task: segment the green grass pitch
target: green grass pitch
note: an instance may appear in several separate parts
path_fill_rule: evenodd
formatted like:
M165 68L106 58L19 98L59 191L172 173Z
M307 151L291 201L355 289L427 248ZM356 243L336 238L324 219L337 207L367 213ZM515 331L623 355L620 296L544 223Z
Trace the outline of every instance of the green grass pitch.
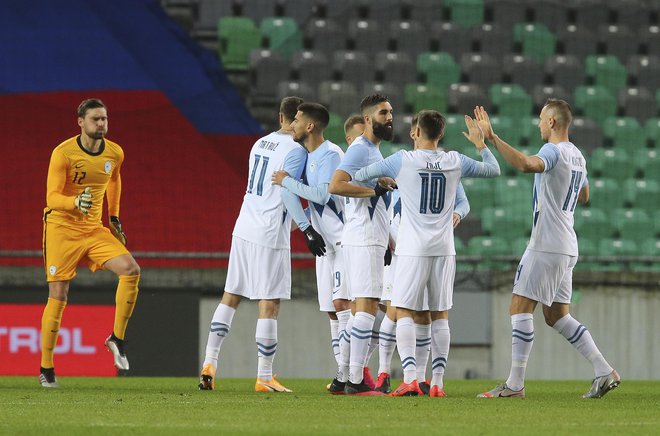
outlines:
M493 386L494 380L448 380L445 385L448 398L409 397L404 398L331 396L324 389L328 380L282 379L283 384L295 391L290 394L270 394L254 393L254 379L220 379L215 391L197 391L195 378L140 378L136 377L102 378L61 377L60 388L47 390L40 387L36 377L0 377L0 434L14 435L33 434L37 435L160 434L184 435L193 434L266 434L359 435L474 434L660 434L660 381L623 381L621 386L600 400L584 400L579 397L589 389L589 381L527 381L527 399L476 399L476 394Z

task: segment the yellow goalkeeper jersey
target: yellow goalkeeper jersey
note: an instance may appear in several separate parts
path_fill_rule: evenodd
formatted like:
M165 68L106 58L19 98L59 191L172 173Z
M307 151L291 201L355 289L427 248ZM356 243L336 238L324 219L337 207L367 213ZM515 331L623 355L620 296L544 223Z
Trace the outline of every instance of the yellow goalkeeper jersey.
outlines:
M121 191L120 168L124 158L123 150L119 145L105 138L97 152L92 153L83 148L79 135L63 142L54 149L51 156L47 180L47 198L44 218L47 222L76 227L95 227L101 225L103 200L107 193L108 211L108 216L119 216L119 207ZM75 208L74 201L77 196L88 187L92 188L92 206L86 215Z

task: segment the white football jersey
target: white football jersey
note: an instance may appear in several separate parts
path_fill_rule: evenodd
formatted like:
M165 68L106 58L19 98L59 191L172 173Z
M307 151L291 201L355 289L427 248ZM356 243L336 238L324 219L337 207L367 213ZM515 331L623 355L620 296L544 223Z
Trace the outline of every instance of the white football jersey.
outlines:
M300 179L307 155L307 151L288 134L274 132L256 141L252 148L250 155L247 187L239 215L234 228L233 235L240 238L269 248L282 249L290 248L290 242L291 220L283 203L281 195L281 187L271 184L271 176L274 171L285 169L293 178Z
M545 172L535 174L533 197L533 226L530 241L528 247L533 250L577 256L578 252L577 238L573 227L574 221L574 212L580 190L585 185L587 178L586 160L578 148L570 142L563 142L556 144L547 143L543 146L537 155L545 162Z
M389 209L391 201L391 193L379 197L363 198L345 198L345 204L346 216L342 241L342 245L359 246L377 246L386 247L389 239ZM384 160L378 147L363 136L359 136L349 147L338 169L347 172L352 178L354 184L372 188L377 184L377 179L360 182L353 179L357 171L369 165Z

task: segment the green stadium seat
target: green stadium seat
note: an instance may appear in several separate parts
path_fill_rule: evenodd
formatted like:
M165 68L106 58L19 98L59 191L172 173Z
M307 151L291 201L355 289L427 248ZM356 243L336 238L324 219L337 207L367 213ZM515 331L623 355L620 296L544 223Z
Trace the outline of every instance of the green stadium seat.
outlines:
M472 150L474 148L463 135L462 132L466 130L464 115L446 114L445 116L446 122L445 127L444 136L440 141L441 146L448 150L456 150L465 154L466 150L466 147L471 146Z
M578 239L581 243L583 239L590 240L598 240L604 238L609 238L613 236L613 227L611 222L603 210L593 207L589 208L579 207L575 210L574 219L574 226Z
M494 205L494 184L490 180L474 178L462 178L461 180L467 197L470 204L471 213L480 216L486 208L492 208Z
M599 254L603 256L634 256L638 255L638 246L634 241L625 239L619 239L607 238L600 241L599 246Z
M646 121L644 127L646 134L647 144L653 144L656 148L660 148L660 118L651 118Z
M538 23L519 23L514 26L514 42L521 44L522 54L531 58L540 63L544 62L546 58L554 54L556 45L556 37L544 24Z
M447 111L447 89L431 85L411 83L406 85L405 90L405 101L409 108L411 113L416 113L423 109L432 109L444 113Z
M531 115L532 110L532 99L530 95L526 93L522 86L515 84L495 84L490 87L489 92L491 100L498 115L518 118Z
M511 240L520 237L528 236L531 231L531 216L520 213L517 209L505 207L489 208L485 209L481 215L482 221L482 228L490 235L496 237L500 237L507 240Z
M633 165L631 165L628 153L622 149L611 149L599 148L594 150L590 159L587 159L587 165L600 177L606 177L614 179L621 183L628 178L633 177L635 172Z
M303 36L301 31L296 22L292 18L282 17L269 17L263 19L260 26L260 30L263 37L267 39L269 48L280 53L284 57L290 58L294 52L302 50L303 46Z
M645 210L641 209L621 209L613 210L613 219L614 225L622 239L626 239L640 243L653 237L654 232L651 220Z
M509 269L511 266L510 262L496 261L490 259L494 256L505 256L510 255L510 248L508 242L504 239L499 237L475 236L468 241L467 254L477 256L483 256L485 259L479 262L476 269L480 271L496 269L501 270Z
M630 117L611 117L606 119L603 128L605 135L611 142L614 148L621 148L630 152L646 147L646 133L644 129L640 124L636 118Z
M591 77L595 86L602 86L615 95L618 90L626 86L627 80L627 72L626 68L619 60L616 56L610 55L605 56L599 55L592 55L587 57L585 64L587 75Z
M608 178L595 178L588 176L589 180L589 184L590 196L588 204L591 209L597 208L604 211L623 206L624 201L619 184L614 179Z
M635 169L641 171L646 178L658 180L660 176L660 153L655 149L638 149L633 156L633 160Z
M392 142L382 141L380 145L380 149L381 153L385 158L401 150L410 150L410 147L403 144L391 143Z
M495 200L495 206L518 210L521 214L527 211L529 219L531 219L532 207L532 196L533 192L532 185L533 185L532 178L527 175L517 177L499 177L495 179L495 188L494 192Z
M464 27L473 27L480 24L484 21L484 0L444 0L444 6L449 9L450 17L449 21L460 25Z
M346 142L344 130L344 120L336 113L330 111L330 117L328 125L324 131L324 137L334 143L339 145L342 149L346 150L348 146Z
M660 256L660 239L649 239L645 241L640 245L640 254L643 256Z
M246 71L248 68L249 55L252 50L261 47L262 34L249 17L233 17L221 17L218 22L218 49L220 59L225 69L232 71Z
M511 240L511 254L515 256L521 257L525 251L529 242L529 237L519 237Z
M658 181L651 179L628 179L624 185L624 193L626 201L633 207L639 209L644 210L648 215L660 209L660 184Z
M593 119L601 125L607 118L615 116L617 112L617 102L615 97L607 88L600 86L579 86L575 89L574 96L575 106L583 115Z
M539 120L538 116L524 116L513 121L515 123L520 133L522 142L532 146L534 155L540 148L543 142L540 138L539 124Z
M425 52L418 55L417 60L417 71L425 76L426 84L435 87L446 90L451 84L459 82L461 73L460 67L449 53L443 52Z
M605 271L614 269L619 270L623 268L623 264L619 263L617 264L607 264L591 260L584 260L585 257L600 256L599 245L598 241L602 238L595 239L579 238L578 242L579 244L579 254L580 256L574 270L581 271ZM614 265L614 267L610 266Z

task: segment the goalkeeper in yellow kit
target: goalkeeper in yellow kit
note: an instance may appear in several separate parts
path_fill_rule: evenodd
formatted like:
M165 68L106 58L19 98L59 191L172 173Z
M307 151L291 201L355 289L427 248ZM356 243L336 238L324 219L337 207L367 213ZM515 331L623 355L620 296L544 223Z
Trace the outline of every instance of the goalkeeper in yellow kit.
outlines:
M115 367L128 371L129 364L124 351L124 340L126 328L137 298L140 268L125 246L127 241L119 220L119 207L121 191L120 169L125 155L119 145L104 138L108 129L107 109L99 99L89 99L82 102L78 108L78 123L81 128L81 134L63 142L54 149L50 162L47 181L47 206L44 211L43 252L45 270L49 287L49 297L42 319L42 350L39 380L43 387L58 387L55 377L53 355L66 302L70 282L76 274L76 268L79 262L86 261L92 271L106 269L118 275L119 281L116 296L116 308L113 332L104 343L113 354ZM110 229L104 227L101 220L104 196L107 202Z

